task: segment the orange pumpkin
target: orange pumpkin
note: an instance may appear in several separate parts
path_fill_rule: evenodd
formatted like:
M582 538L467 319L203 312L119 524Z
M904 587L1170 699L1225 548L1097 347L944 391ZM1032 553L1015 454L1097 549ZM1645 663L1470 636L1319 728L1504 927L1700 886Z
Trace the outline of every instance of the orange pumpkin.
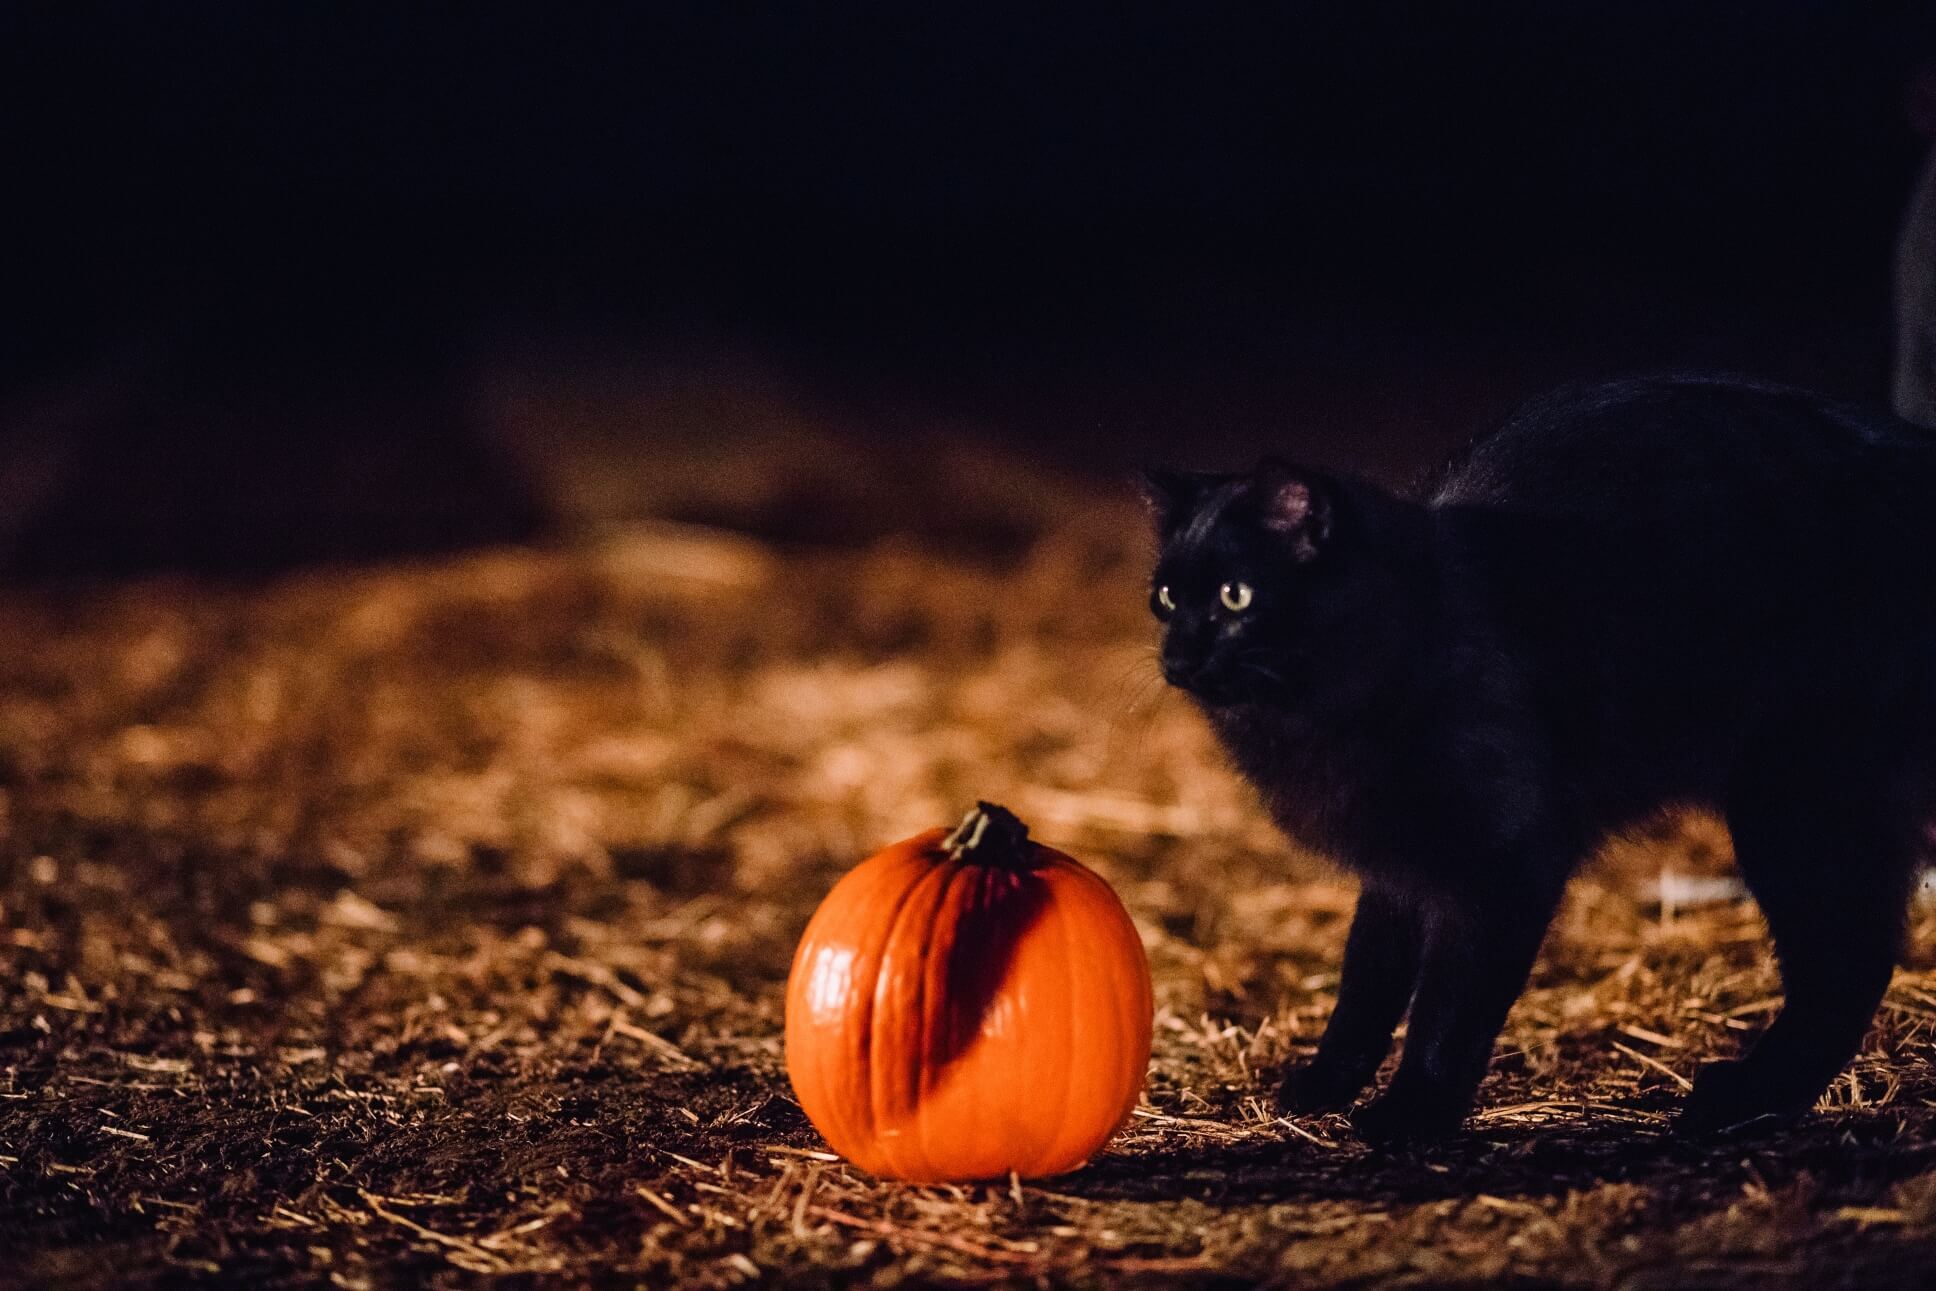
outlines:
M843 877L813 916L793 960L786 999L786 1062L799 1102L832 1149L872 1174L920 1182L1051 1175L1081 1166L1129 1118L1144 1085L1152 1037L1152 987L1141 941L1117 896L1101 878L1069 856L1029 840L1022 822L1002 808L982 802L954 832L933 829L884 849Z

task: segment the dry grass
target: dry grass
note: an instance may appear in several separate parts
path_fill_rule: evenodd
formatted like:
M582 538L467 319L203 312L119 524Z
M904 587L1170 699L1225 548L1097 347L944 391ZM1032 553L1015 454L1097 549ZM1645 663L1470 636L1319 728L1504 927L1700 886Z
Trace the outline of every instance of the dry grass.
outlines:
M1673 1139L1665 1120L1700 1061L1735 1049L1772 1011L1777 980L1751 906L1662 913L1643 894L1663 866L1705 872L1725 864L1725 836L1696 820L1623 846L1579 882L1507 1032L1471 1135L1421 1154L1368 1152L1337 1117L1287 1121L1270 1108L1271 1067L1310 1048L1329 1006L1351 888L1275 838L1185 707L1160 695L1148 660L1136 518L1102 500L1003 570L894 547L790 555L709 533L652 530L577 552L488 554L438 565L312 574L247 593L173 582L15 601L0 617L0 1282L137 1286L193 1278L356 1287L510 1274L668 1285L985 1282L1684 1285L1919 1285L1936 1255L1936 990L1930 913L1861 1058L1809 1125L1705 1148ZM1119 887L1150 947L1160 1007L1148 1103L1106 1154L1080 1173L1039 1183L932 1189L879 1184L830 1159L788 1095L778 1043L780 990L794 938L834 877L871 847L953 817L976 796L1004 801Z

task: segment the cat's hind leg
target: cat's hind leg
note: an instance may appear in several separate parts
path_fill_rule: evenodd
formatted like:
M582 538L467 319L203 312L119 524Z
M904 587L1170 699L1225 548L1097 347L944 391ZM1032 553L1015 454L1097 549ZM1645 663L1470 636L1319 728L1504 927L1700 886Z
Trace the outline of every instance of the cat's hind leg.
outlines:
M1779 959L1785 998L1782 1011L1745 1057L1703 1069L1680 1116L1681 1127L1697 1132L1732 1127L1764 1116L1797 1114L1808 1110L1857 1051L1891 979L1900 949L1907 900L1922 847L1920 812L1903 787L1911 781L1907 769L1888 758L1812 740L1788 742L1762 750L1740 778L1725 807L1742 877L1761 907Z

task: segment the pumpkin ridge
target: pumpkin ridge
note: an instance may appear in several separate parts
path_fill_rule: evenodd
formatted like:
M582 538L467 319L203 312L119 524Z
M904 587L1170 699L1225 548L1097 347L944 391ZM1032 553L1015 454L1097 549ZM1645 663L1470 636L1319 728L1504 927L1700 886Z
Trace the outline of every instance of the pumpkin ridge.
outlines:
M933 865L914 882L896 910L883 940L882 969L888 965L890 953L899 942L917 893L938 878L941 891L927 912L927 927L914 947L916 964L925 971L928 947L954 866L946 861ZM873 1140L895 1174L908 1175L898 1151L906 1124L897 1122L883 1105L883 1070L889 1075L902 1064L898 1062L885 1066L874 1062L870 1071L869 1102ZM877 970L873 1009L869 1029L870 1058L881 1053L880 1034L883 1013L894 1011L880 1007L880 994L888 975ZM916 974L912 1016L920 1019L925 1040L926 973L922 971ZM925 1071L924 1056L921 1071L915 1072L914 1089L903 1122L918 1122ZM905 1027L906 1017L889 1018L890 1026Z
M935 1155L929 1138L933 1127L926 1107L950 1081L958 1059L964 1056L973 1043L957 1047L951 1034L952 1012L951 1000L955 985L952 960L960 944L960 929L965 922L960 907L975 908L977 890L986 885L986 869L958 859L945 863L950 872L936 907L938 925L942 911L948 912L955 937L938 966L945 996L940 1006L943 1034L937 1037L935 1010L929 1009L924 996L919 1014L922 1027L918 1097L920 1110L916 1140L925 1165L932 1165ZM933 955L934 929L931 925L924 947L930 955L927 971L936 971ZM957 886L966 883L970 890L957 894Z
M1055 920L1063 951L1065 989L1059 1001L1062 1013L1060 1030L1063 1037L1062 1080L1062 1095L1046 1151L1035 1162L1034 1172L1039 1174L1059 1164L1063 1140L1068 1131L1070 1107L1075 1098L1075 1085L1080 1076L1080 1065L1073 1060L1077 1050L1075 1030L1076 1020L1082 1009L1072 1006L1077 970L1069 911L1059 901L1055 906Z
M1148 955L1139 932L1122 899L1108 883L1097 876L1096 895L1114 912L1120 915L1124 949L1140 971L1132 974L1131 984L1134 988L1134 999L1119 995L1115 1016L1124 1052L1136 1054L1137 1061L1125 1065L1124 1070L1134 1074L1123 1093L1118 1129L1129 1122L1146 1089L1153 1037L1154 996L1148 964Z
M974 884L974 900L959 923L966 936L958 936L942 977L948 982L949 1005L944 1014L951 1020L968 1018L973 1024L955 1027L939 1038L948 1044L945 1049L930 1043L925 1069L934 1079L925 1092L929 1103L949 1103L950 1093L965 1082L975 1108L971 1118L984 1134L1013 1135L1010 1105L1000 1098L991 1102L979 1093L985 1081L974 1052L984 1042L983 1025L990 1009L1006 998L1015 999L1011 981L1016 959L1054 902L1046 869L1018 872L993 866L962 863L958 871ZM1028 1079L1036 1075L1033 1063L1028 1070L1012 1074L1013 1079ZM1030 1026L1017 1020L1015 1033L1026 1036ZM1019 1169L1025 1162L1011 1161Z
M864 991L855 990L855 996L865 1015L848 1030L862 1042L861 1052L851 1054L817 1043L809 1045L817 1088L834 1093L826 1102L834 1133L822 1133L832 1145L835 1134L848 1143L871 1142L876 1138L872 1099L872 1068L875 1049L873 1032L880 965L885 956L889 936L883 936L874 947L872 979ZM841 1095L838 1070L830 1081L827 1070L831 1062L837 1068L842 1059L853 1061L867 1074L869 1095L864 1108L868 1123L855 1127L848 1114L857 1107L855 1101ZM857 900L872 895L873 888L887 886L886 879L893 876L899 889L892 894L893 910L888 919L889 932L926 874L922 873L908 882L899 875L867 875L870 886L850 899ZM802 941L800 954L804 954L821 918L818 911ZM895 860L918 860L924 850L904 858L888 853ZM857 958L866 956L871 947L857 944Z
M875 1092L875 1074L881 1067L875 1060L879 1052L877 1028L881 1010L879 996L883 968L887 963L899 924L923 883L930 877L932 869L923 869L896 894L894 907L886 923L886 931L879 940L872 982L866 996L867 1016L864 1027L856 1029L865 1036L866 1051L861 1060L868 1071L868 1097L865 1103L867 1121L865 1141L878 1145L881 1140L881 1118ZM916 849L909 859L916 862L926 859L926 849Z
M1124 1066L1125 1071L1134 1070L1134 1077L1117 1095L1119 1110L1117 1130L1131 1118L1147 1081L1149 1050L1136 1037L1150 1034L1154 1003L1148 984L1147 954L1124 903L1107 881L1085 867L1083 873L1091 899L1097 905L1099 914L1111 916L1122 937L1122 949L1142 967L1142 973L1133 977L1134 999L1122 994L1116 995L1117 1007L1109 1011L1119 1054L1139 1053L1140 1062Z
M1108 884L1099 878L1096 895L1113 911L1121 911L1124 949L1130 959L1141 967L1141 973L1130 975L1134 999L1127 994L1117 996L1117 1007L1109 1011L1119 1054L1136 1055L1136 1061L1124 1063L1121 1069L1130 1075L1118 1092L1118 1130L1132 1118L1147 1081L1149 1061L1149 1039L1153 1032L1153 995L1148 984L1147 955L1138 932L1122 901Z

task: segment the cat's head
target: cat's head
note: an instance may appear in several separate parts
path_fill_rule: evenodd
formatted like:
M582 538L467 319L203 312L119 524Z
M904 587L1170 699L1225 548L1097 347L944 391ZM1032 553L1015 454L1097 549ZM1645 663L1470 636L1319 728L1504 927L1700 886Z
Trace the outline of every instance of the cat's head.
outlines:
M1165 679L1210 706L1250 703L1281 707L1294 704L1326 677L1327 657L1344 645L1352 597L1338 569L1342 486L1329 477L1267 459L1250 472L1224 474L1154 469L1145 472L1145 485L1161 546L1151 583L1150 607L1163 626L1161 662Z

